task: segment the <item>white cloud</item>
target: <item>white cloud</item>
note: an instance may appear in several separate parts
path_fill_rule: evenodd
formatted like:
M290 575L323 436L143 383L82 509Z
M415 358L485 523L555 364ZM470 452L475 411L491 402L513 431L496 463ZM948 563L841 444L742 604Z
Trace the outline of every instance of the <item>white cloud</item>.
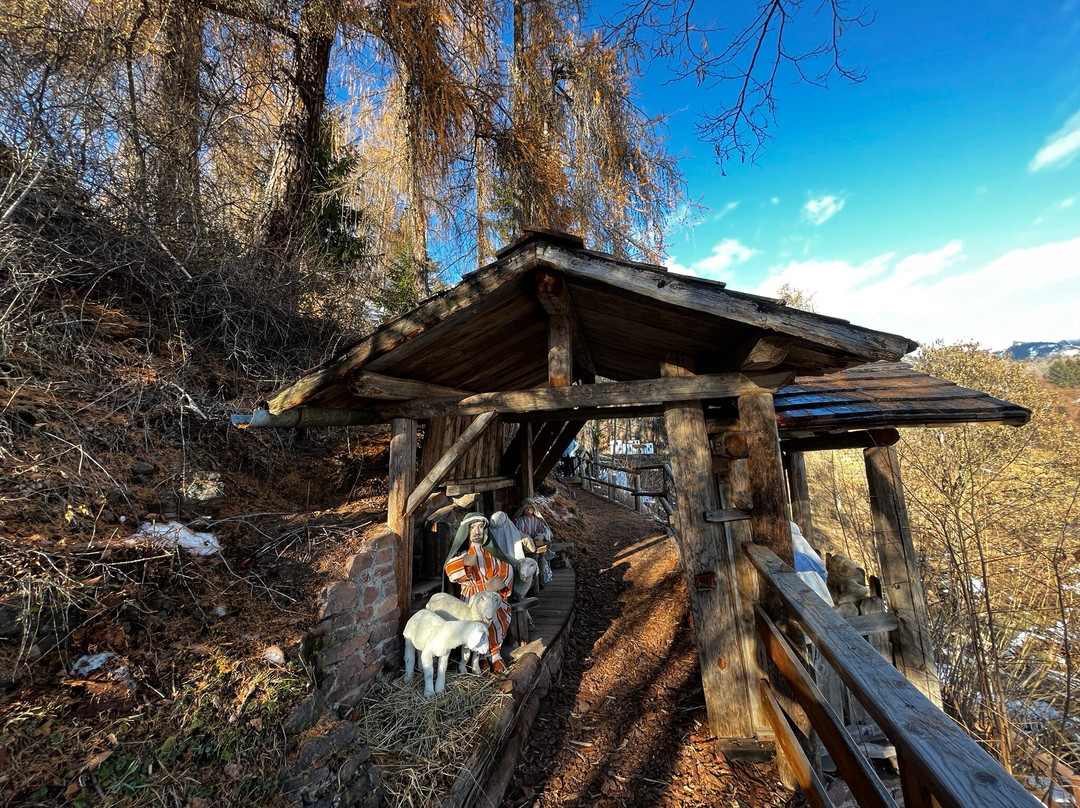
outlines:
M783 282L815 294L815 309L822 314L844 317L860 325L908 336L921 342L975 340L993 349L1005 348L1014 341L1071 339L1076 334L1076 301L1080 299L1080 238L1011 251L981 266L963 267L963 243L956 239L937 250L898 258L894 253L885 253L859 265L841 261L794 261L776 267L757 291L771 295Z
M1038 151L1029 163L1029 170L1034 172L1051 167L1063 167L1069 164L1080 151L1080 112L1076 112L1065 124L1062 128L1048 137L1046 143Z
M718 221L722 219L737 208L739 204L738 200L726 203L721 210L712 217L712 221Z
M744 263L760 251L746 246L736 239L729 238L723 240L713 247L711 255L692 263L689 267L679 264L673 255L668 264L669 271L679 274L692 275L708 279L719 280L724 273L733 267Z
M770 198L771 205L775 205L779 204L780 200L778 196L774 196Z
M1064 211L1070 209L1080 199L1080 195L1070 197L1066 198L1056 203L1055 208L1058 211Z
M817 198L810 198L803 207L802 214L804 219L815 225L820 225L838 213L844 206L847 199L830 194Z

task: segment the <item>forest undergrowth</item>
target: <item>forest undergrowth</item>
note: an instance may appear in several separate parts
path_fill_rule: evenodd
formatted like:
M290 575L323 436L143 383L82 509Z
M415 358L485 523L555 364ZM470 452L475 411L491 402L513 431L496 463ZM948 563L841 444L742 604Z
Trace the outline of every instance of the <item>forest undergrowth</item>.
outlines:
M313 685L297 644L316 614L315 594L385 507L386 444L381 430L309 431L302 437L232 431L227 415L249 409L287 375L315 363L336 346L341 332L325 319L297 316L274 302L274 290L257 282L258 268L241 263L180 261L148 236L112 223L74 183L8 162L0 205L0 606L0 805L130 805L191 806L283 803L276 777L287 752L279 723ZM222 553L201 557L130 540L141 523L175 519L217 537ZM192 504L183 492L197 478L219 487L215 501Z

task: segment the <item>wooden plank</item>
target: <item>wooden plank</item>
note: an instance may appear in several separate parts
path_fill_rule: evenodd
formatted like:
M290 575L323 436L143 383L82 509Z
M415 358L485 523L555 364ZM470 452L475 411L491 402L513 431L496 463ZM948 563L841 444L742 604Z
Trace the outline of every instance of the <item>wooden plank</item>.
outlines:
M874 530L883 588L887 594L892 611L898 619L899 626L893 637L894 660L898 669L932 702L941 707L941 690L929 627L929 619L902 488L899 459L894 446L865 449L864 456Z
M899 441L900 435L897 429L889 428L846 432L799 438L786 438L781 441L782 452L789 453L862 448L893 445Z
M624 267L614 260L605 261L579 255L554 245L537 244L537 260L562 271L570 278L584 278L620 287L630 293L709 316L731 320L777 333L801 338L866 359L898 359L918 347L917 343L907 338L852 325L845 322L781 305L766 298L727 290L684 276L668 276L660 283L654 275Z
M446 493L448 497L456 497L474 493L480 493L508 488L516 484L515 479L510 477L488 477L471 480L459 480L446 486Z
M803 452L789 452L785 455L792 519L798 526L803 535L810 543L814 544L811 518L810 499L805 461Z
M422 504L436 487L443 482L457 463L497 417L497 413L490 411L478 415L410 494L405 507L405 515L411 515Z
M762 545L748 544L742 548L768 583L772 585L841 678L916 772L919 781L928 785L936 798L946 808L1034 808L1040 804L981 747L868 644L783 561Z
M860 752L852 739L844 729L842 716L837 716L817 685L808 675L805 668L776 627L760 607L754 607L757 631L779 671L789 683L792 691L806 713L856 800L860 808L897 808L891 795L874 772L871 764Z
M718 740L751 738L754 733L751 708L752 692L744 657L740 626L736 618L735 573L729 545L722 526L705 522L705 512L719 509L720 503L713 475L701 401L669 403L664 411L671 465L678 495L676 504L680 559L690 600L710 729ZM692 361L685 357L670 356L661 369L666 376L688 376L693 373Z
M609 405L699 400L703 398L727 398L779 389L794 375L781 371L756 371L747 373L715 374L682 378L665 378L626 382L616 382L515 391L482 393L460 398L419 399L376 406L375 411L386 420L399 417L426 418L449 415L473 415L489 410L501 412L523 412Z
M409 495L415 488L417 432L417 424L414 419L394 419L391 429L388 476L387 521L389 528L399 537L394 554L394 564L400 634L410 616L413 560L413 517L406 507Z
M750 519L750 513L745 509L731 507L733 508L724 508L705 512L705 521L712 523L727 523L737 521Z
M825 788L811 765L783 711L777 702L766 680L761 680L760 685L761 699L765 709L765 714L774 731L777 742L789 765L794 772L800 788L808 804L814 808L834 808L834 805L827 795Z
M570 340L573 350L573 356L581 367L593 374L597 372L576 311L570 292L567 288L562 275L540 267L535 273L538 299L549 316L562 315L566 317L570 333Z
M350 379L348 386L351 393L357 397L391 400L445 396L463 396L471 394L463 390L413 379L399 378L371 372L363 372Z
M568 317L561 314L549 315L548 366L548 383L551 388L564 388L569 386L573 378L573 359L571 334Z

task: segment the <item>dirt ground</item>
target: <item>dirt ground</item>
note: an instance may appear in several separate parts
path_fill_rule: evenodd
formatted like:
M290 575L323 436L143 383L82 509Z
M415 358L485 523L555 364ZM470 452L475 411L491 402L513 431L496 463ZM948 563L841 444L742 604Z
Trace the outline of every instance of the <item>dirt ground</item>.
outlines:
M578 547L574 562L578 577L576 618L560 680L543 704L503 805L509 808L570 806L627 807L746 806L750 808L803 805L802 799L780 785L772 766L730 762L712 749L684 582L677 560L677 548L657 524L623 507L577 489L578 506L591 528L575 540Z

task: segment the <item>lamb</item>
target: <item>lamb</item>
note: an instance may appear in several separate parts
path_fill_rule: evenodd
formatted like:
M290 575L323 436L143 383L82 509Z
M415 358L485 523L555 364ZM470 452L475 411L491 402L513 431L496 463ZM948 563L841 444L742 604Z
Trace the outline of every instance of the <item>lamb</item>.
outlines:
M498 592L485 592L476 593L467 603L448 593L437 593L431 596L424 608L447 620L478 621L487 626L494 620L502 599ZM480 653L472 654L472 669L475 674L480 672ZM466 669L466 655L471 652L463 648L458 671L464 673Z
M426 609L418 612L411 617L404 630L405 648L404 655L405 669L404 682L411 681L415 664L416 652L420 650L425 682L424 695L428 698L444 691L446 672L450 651L460 646L480 654L489 653L488 628L483 622L468 620L446 620L435 613ZM433 686L433 664L436 657L439 662L438 676Z

